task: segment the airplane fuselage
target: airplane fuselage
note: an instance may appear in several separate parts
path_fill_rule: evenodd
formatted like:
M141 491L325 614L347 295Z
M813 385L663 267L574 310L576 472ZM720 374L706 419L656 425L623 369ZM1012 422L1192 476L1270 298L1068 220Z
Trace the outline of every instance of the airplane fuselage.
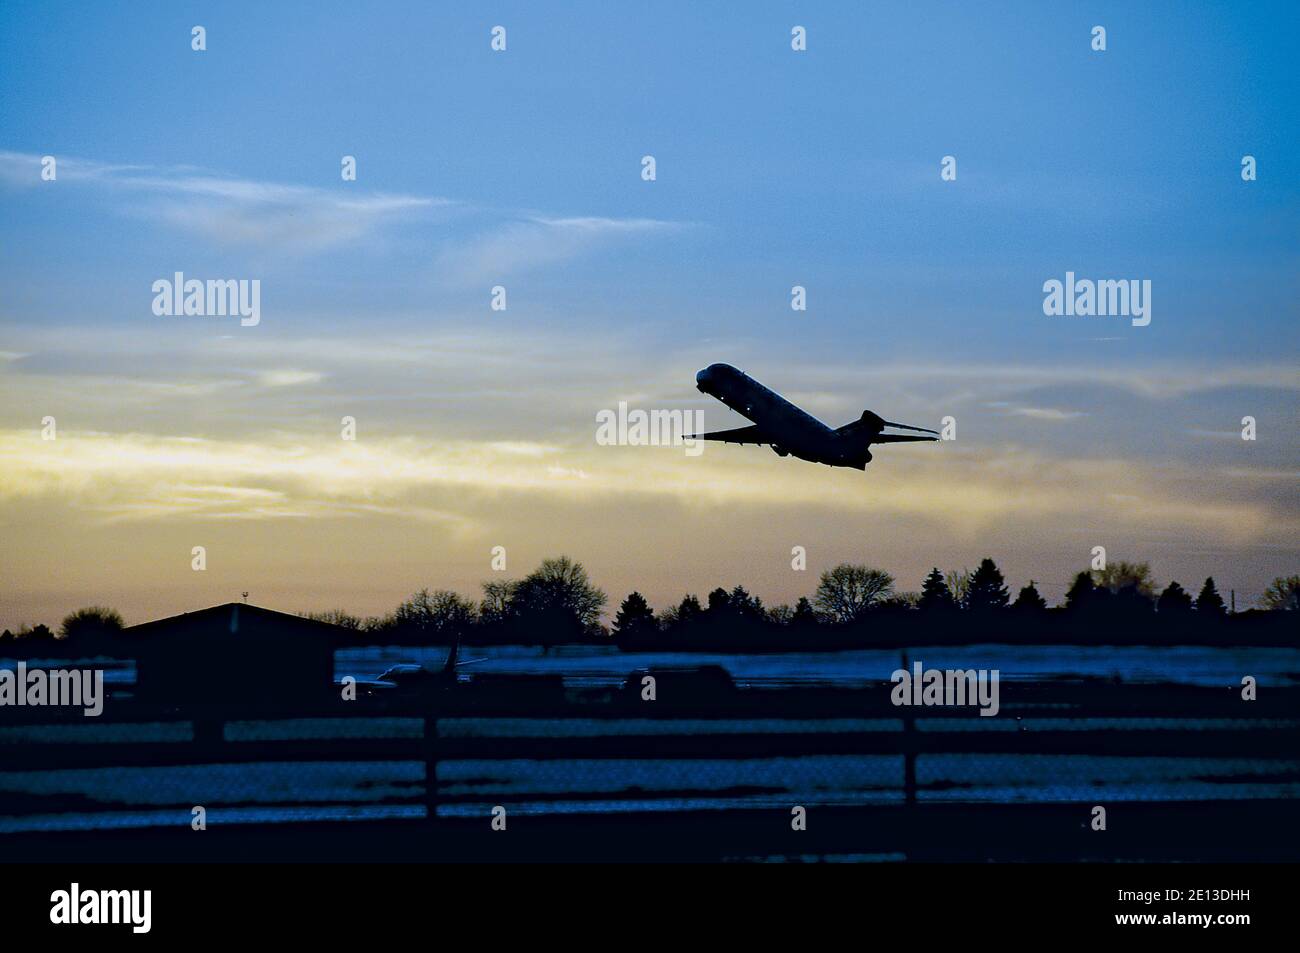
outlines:
M866 442L857 437L839 433L736 368L726 364L714 364L697 373L697 389L717 399L761 428L774 450L781 455L790 454L804 460L834 466L862 468L872 459Z

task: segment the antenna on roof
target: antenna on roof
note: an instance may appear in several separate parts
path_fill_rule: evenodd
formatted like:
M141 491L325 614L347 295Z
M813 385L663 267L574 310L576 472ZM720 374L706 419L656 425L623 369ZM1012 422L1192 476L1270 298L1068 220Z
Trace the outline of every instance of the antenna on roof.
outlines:
M245 603L247 603L248 599L249 593L248 591L243 591L242 594Z

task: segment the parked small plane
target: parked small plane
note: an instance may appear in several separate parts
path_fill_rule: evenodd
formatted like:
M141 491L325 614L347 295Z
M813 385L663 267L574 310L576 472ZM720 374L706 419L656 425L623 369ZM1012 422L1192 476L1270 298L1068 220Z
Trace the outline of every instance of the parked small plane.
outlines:
M938 440L939 434L935 431L886 421L871 411L865 409L859 419L832 429L736 368L725 363L715 363L697 373L697 388L754 422L753 426L702 434L687 435L686 439L712 440L730 443L768 445L780 456L792 455L806 461L862 469L873 459L868 446L875 444ZM886 427L933 435L929 436L889 434L883 432Z

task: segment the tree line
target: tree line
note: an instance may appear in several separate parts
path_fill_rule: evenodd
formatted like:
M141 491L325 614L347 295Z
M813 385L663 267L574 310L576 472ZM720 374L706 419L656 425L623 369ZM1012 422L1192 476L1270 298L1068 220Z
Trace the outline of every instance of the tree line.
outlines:
M967 641L986 633L1003 642L1102 641L1103 634L1129 641L1146 632L1152 642L1171 642L1225 622L1230 613L1212 577L1205 579L1195 599L1175 580L1160 590L1147 563L1113 562L1103 570L1078 572L1059 607L1050 608L1031 579L1012 598L1003 573L991 558L984 558L976 569L942 572L936 567L926 576L919 591L901 591L888 571L846 562L823 572L813 597L801 597L794 606L767 607L742 587L713 590L704 605L692 594L675 606L655 614L641 594L633 591L623 602L611 626L611 636L624 648L687 648L706 643L713 647L814 645L825 648L881 644L897 645ZM1300 575L1274 578L1263 595L1262 606L1269 613L1300 609ZM1268 641L1286 641L1273 633Z
M607 599L580 563L564 556L547 559L522 579L486 581L477 603L452 590L420 590L384 616L363 618L340 610L300 614L354 633L357 644L449 644L457 640L480 644L614 643L625 649L717 647L796 647L813 644L853 645L872 641L872 631L915 639L999 627L1041 636L1046 621L1087 626L1207 626L1225 619L1229 611L1212 577L1204 581L1195 597L1175 580L1160 589L1147 563L1113 562L1104 569L1078 572L1059 607L1049 608L1032 579L1012 599L1004 575L991 558L984 558L976 569L942 572L935 566L917 591L901 591L888 571L846 562L822 572L816 591L790 605L767 606L742 586L714 589L703 599L691 594L657 614L636 590L622 601L608 628L600 621ZM121 615L111 608L88 607L67 615L56 634L44 625L0 633L0 643L59 641L90 644L115 637L124 629ZM1263 608L1271 613L1300 610L1300 575L1274 578L1263 595Z

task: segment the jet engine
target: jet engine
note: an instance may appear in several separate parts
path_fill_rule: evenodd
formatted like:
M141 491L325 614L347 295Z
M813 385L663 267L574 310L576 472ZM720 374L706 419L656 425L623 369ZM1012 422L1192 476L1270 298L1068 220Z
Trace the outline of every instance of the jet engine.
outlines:
M785 457L789 455L789 451L774 444L770 447L777 455L781 457Z

